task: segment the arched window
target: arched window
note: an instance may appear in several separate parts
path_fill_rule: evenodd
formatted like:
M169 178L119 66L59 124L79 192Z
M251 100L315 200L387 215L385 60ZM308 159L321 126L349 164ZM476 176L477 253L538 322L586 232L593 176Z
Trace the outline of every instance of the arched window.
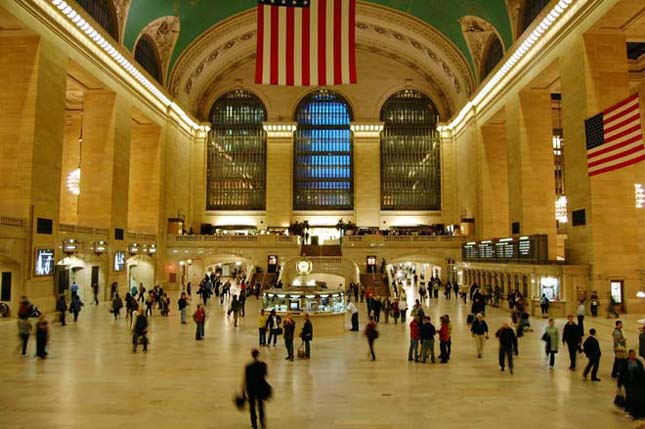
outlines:
M161 75L161 69L156 47L154 41L147 35L143 35L138 41L135 50L135 60L156 80L160 83L162 82Z
M296 112L296 119L298 126L295 136L294 149L294 210L353 210L353 149L350 126L352 114L349 105L340 95L328 90L318 90L302 100Z
M262 125L267 116L263 103L252 93L242 90L235 90L220 97L212 108L209 116L212 126L207 152L207 210L266 210L266 134Z
M102 27L117 41L119 41L119 36L116 12L112 0L75 0L101 27Z
M550 1L551 0L525 0L522 7L522 11L520 21L520 31L518 37L529 27L534 20L541 12Z
M490 41L483 61L482 62L481 80L485 79L497 65L500 62L504 55L504 50L501 42L499 38L495 35Z
M436 107L430 98L416 90L403 90L390 97L385 103L381 111L381 120L385 122L380 144L381 162L381 210L441 210L441 174L440 143L437 128L438 115Z

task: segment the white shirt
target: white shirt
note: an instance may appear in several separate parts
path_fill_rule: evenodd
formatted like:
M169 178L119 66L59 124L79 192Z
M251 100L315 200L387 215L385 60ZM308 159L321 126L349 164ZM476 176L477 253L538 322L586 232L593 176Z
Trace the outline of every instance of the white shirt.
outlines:
M354 314L358 313L358 309L357 308L352 302L349 302L346 309L348 311L352 313L350 314Z
M584 316L586 311L585 306L584 304L580 304L577 309L577 315L582 316Z

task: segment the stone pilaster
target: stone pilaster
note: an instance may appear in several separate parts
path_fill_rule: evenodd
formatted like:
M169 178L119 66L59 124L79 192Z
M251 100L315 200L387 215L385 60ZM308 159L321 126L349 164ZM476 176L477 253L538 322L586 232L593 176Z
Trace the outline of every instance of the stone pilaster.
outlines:
M291 222L291 218L293 194L293 155L294 133L296 129L296 124L291 122L264 122L264 128L267 133L267 162L266 223L268 227L287 227Z
M372 123L352 123L351 127L354 137L353 141L354 149L354 204L356 225L360 227L378 227L380 222L380 185L381 181L380 162L380 136L384 126L382 122Z
M480 127L480 196L479 200L480 206L480 216L478 230L479 237L483 239L506 236L510 234L508 186L508 166L506 138L506 130L504 124L488 124Z

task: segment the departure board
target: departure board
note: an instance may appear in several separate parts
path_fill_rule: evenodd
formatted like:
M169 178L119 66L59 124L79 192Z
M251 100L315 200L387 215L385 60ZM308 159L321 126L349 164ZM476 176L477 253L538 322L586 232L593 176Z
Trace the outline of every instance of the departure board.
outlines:
M519 258L530 259L532 254L532 240L528 237L523 237L519 239L518 244L518 254Z
M476 244L477 243L468 243L463 246L462 251L462 256L464 260L477 260L478 258L478 248Z
M536 235L471 242L464 244L462 250L463 261L497 262L548 263L548 236L543 235Z
M515 256L515 248L513 240L501 240L496 243L496 257L499 259L513 259Z
M485 242L481 242L478 244L479 250L479 258L482 259L494 259L495 257L495 250L494 245L491 241L487 241Z

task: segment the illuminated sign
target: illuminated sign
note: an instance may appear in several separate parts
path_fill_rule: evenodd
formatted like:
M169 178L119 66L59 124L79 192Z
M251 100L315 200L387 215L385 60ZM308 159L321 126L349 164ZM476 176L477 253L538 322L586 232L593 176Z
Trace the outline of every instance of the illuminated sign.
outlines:
M37 249L36 254L35 265L35 269L34 271L36 276L48 276L53 275L54 269L54 249Z
M124 271L126 266L125 253L124 251L116 251L114 255L114 271L118 272L123 271Z

